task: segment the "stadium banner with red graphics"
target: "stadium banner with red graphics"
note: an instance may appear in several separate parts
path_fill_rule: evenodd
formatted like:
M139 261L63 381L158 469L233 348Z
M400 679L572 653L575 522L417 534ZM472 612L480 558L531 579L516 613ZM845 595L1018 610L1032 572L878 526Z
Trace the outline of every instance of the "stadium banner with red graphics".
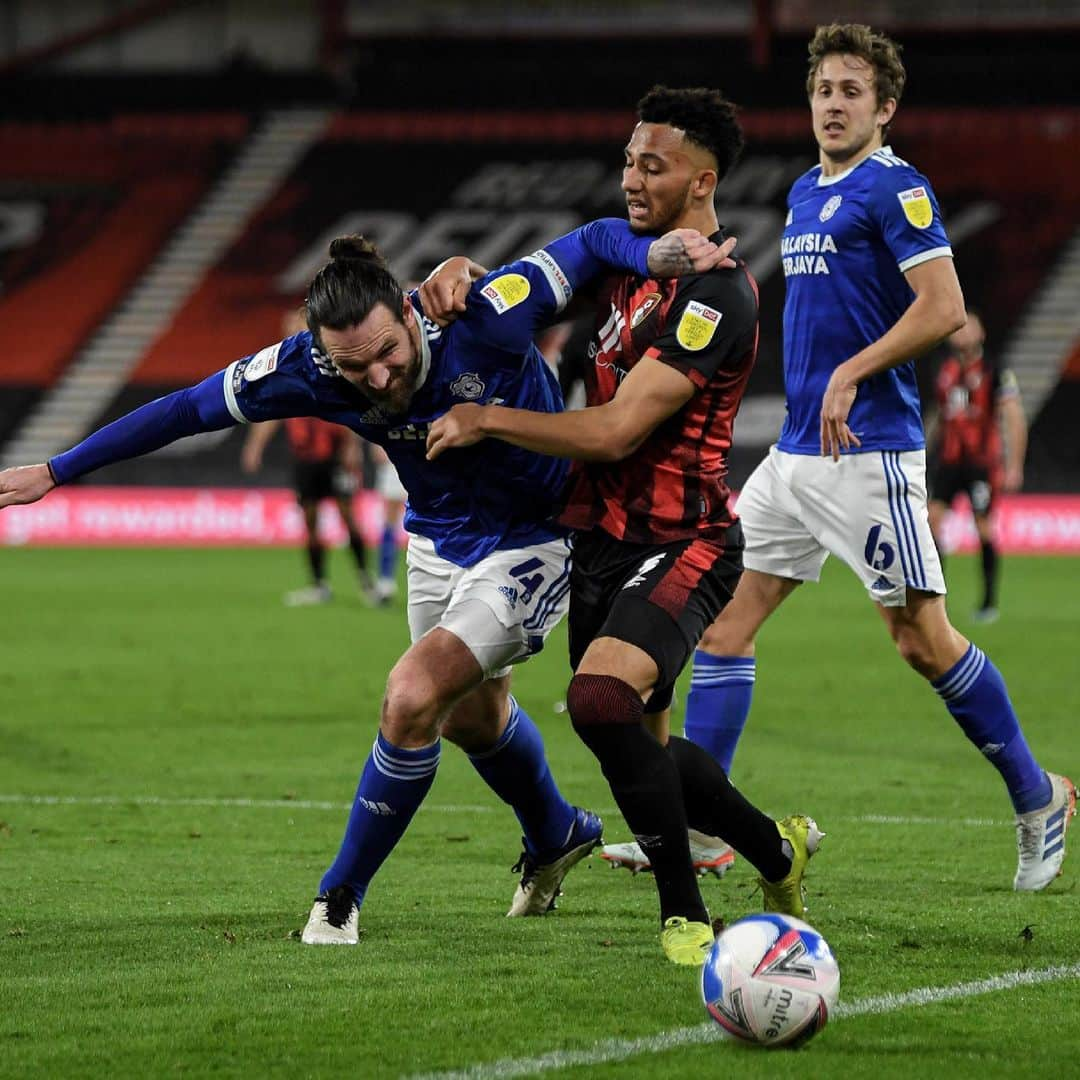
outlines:
M7 508L0 513L0 544L50 546L287 546L300 544L305 537L303 519L292 492L287 489L88 487L59 489L37 504ZM1003 552L1021 554L1080 554L1080 496L1002 496L994 513L997 532ZM945 544L949 552L977 551L978 544L973 522L965 504L959 504L946 523ZM363 491L356 495L357 516L366 539L374 542L381 533L383 518L382 500L373 492ZM344 544L346 532L333 506L324 503L319 528L328 543Z

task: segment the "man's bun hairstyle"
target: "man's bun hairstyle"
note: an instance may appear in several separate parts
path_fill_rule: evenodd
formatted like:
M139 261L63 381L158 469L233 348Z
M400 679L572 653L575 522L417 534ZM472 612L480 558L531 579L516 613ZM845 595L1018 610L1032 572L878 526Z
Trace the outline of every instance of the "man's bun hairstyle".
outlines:
M387 270L386 262L374 243L362 235L350 235L332 240L329 247L329 253L331 260L359 260L368 262Z
M330 261L319 270L310 285L305 307L308 327L317 343L321 346L320 332L322 328L345 330L363 321L377 304L383 303L398 321L402 321L403 295L401 287L389 270L385 260L373 242L359 234L335 238L329 246Z

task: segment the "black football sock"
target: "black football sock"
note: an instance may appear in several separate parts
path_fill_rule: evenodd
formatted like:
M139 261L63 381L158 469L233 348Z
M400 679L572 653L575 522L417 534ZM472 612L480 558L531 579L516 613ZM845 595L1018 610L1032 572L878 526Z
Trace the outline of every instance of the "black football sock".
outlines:
M317 585L324 585L325 550L321 543L314 543L307 546L306 553L313 582Z
M993 542L981 542L981 556L983 587L983 609L990 609L996 607L996 593L998 561L997 551Z
M680 779L672 758L642 724L643 705L640 697L630 685L611 675L578 675L571 681L566 700L575 730L597 758L619 808L651 864L659 894L661 922L678 915L693 921L708 922L708 913L702 900L690 856Z
M695 744L677 736L670 736L667 748L680 777L688 822L691 827L706 834L720 837L753 865L767 881L778 881L790 872L792 856L789 845L785 846L774 821L751 804L730 782L724 771L711 755Z
M361 582L367 586L370 582L370 577L367 566L367 548L361 535L357 533L349 533L349 545L355 561Z

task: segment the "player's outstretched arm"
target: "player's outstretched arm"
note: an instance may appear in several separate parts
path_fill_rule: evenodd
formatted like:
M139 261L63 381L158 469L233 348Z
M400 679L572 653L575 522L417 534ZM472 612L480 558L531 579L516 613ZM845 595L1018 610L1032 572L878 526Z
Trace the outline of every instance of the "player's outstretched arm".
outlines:
M43 463L34 465L11 468L0 471L0 508L13 505L22 505L36 502L56 486L48 465Z
M233 426L239 421L228 411L223 386L225 372L218 372L201 383L150 402L93 433L75 447L50 459L46 467L57 485L65 483L112 463L143 455L186 436Z
M622 269L658 278L672 278L719 268L730 268L736 265L731 256L738 240L730 236L720 246L694 229L675 229L658 238L636 236L622 219L611 218L594 221L555 241L545 249L554 257L559 268L556 279L565 269L574 280L566 283L570 288L601 273L615 269ZM440 325L446 325L465 311L467 296L474 282L488 273L484 268L463 256L454 256L437 266L419 287L420 299L426 314Z

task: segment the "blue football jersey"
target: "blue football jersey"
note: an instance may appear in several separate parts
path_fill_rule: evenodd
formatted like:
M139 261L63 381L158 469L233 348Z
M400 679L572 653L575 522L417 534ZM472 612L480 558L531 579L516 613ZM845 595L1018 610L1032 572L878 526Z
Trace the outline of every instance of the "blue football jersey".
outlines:
M408 295L419 325L420 372L407 415L389 415L342 376L305 331L238 360L198 384L149 403L93 433L75 447L50 459L49 466L57 483L65 483L105 465L157 449L181 437L251 421L314 416L344 425L385 448L408 494L405 528L430 539L441 556L458 565L471 566L494 550L514 549L550 540L566 531L553 521L568 468L566 461L489 439L426 461L427 426L459 402L478 402L542 412L562 410L558 382L532 341L537 330L561 312L577 287L617 268L645 274L651 238L634 235L625 219L604 219L587 224L523 259L493 271L472 286L463 315L444 329L425 317L416 292Z
M926 178L885 146L837 177L823 177L818 165L794 182L788 197L788 215L780 246L787 291L783 319L784 363L787 414L777 448L797 454L820 454L820 409L828 380L837 366L885 334L900 318L915 298L903 274L923 262L952 254L935 197ZM921 449L925 444L914 364L908 361L861 382L847 423L863 444L853 451Z
M568 468L567 461L488 439L429 461L425 457L428 425L459 402L502 405L541 412L561 411L563 405L558 381L532 340L538 328L564 307L578 284L601 266L562 241L492 272L472 286L463 315L444 329L424 316L417 293L408 294L421 326L421 374L407 415L388 416L336 371L329 359L319 352L307 331L233 363L224 373L223 384L227 407L237 421L259 421L294 415L314 415L343 425L385 448L408 494L404 528L429 538L442 558L469 567L494 550L518 548L549 540L567 531L554 522Z

